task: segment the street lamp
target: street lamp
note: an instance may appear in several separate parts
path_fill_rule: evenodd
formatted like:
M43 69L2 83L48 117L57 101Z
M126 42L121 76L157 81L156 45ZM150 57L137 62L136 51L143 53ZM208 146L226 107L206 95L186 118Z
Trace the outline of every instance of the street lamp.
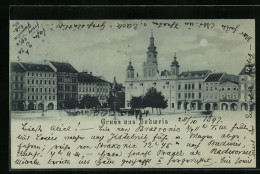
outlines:
M171 86L169 82L166 82L167 85L169 85L170 91L170 110L172 108L171 103Z

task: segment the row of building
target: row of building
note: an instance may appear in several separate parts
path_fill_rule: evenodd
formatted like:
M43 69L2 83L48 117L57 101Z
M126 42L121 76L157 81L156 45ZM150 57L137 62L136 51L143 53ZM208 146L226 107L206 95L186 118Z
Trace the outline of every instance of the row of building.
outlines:
M92 73L82 72L78 72L70 63L49 61L45 61L37 63L11 62L10 86L11 110L52 110L61 109L65 107L65 103L70 100L75 100L80 101L84 95L89 95L98 97L99 101L102 105L106 102L109 95L109 91L112 84L100 78L93 76Z
M141 75L135 72L131 60L126 70L125 93L125 103L126 107L130 108L130 101L133 96L143 96L149 88L153 87L162 92L162 93L168 101L168 109L175 111L198 110L255 110L255 64L246 64L238 75L230 74L223 72L213 72L209 70L179 72L180 67L175 53L174 58L170 66L170 70L164 70L159 73L157 59L157 53L153 35L150 36L150 43L147 53L147 60L143 65L143 74Z

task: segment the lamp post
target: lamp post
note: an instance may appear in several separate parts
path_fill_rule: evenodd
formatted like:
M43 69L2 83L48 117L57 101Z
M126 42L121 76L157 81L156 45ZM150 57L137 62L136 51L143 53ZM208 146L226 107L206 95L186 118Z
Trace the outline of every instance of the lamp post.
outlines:
M185 113L186 113L187 107L187 100L186 99L187 97L185 95L184 105L185 109Z
M170 89L170 111L172 107L171 100L171 87L170 82L166 82L167 86L168 85Z

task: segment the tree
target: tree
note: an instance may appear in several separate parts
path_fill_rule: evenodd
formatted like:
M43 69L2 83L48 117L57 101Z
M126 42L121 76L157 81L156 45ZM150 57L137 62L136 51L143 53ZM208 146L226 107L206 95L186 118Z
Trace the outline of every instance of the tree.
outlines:
M157 91L155 87L154 89L153 87L149 89L148 90L143 99L143 107L150 107L152 108L152 112L153 112L153 108L156 108L157 112L158 115L158 110L157 110L159 107L160 113L161 115L161 108L166 108L168 106L167 101L163 95L162 94L162 93Z
M64 104L66 109L76 109L74 108L78 107L78 101L74 99L72 99L65 101L65 103Z
M85 95L81 100L79 106L81 108L94 108L92 107L98 108L96 107L100 106L100 101L99 103L98 97L87 95Z
M140 97L132 97L131 102L130 100L130 105L133 110L138 109L144 108L143 101L143 97L139 96Z

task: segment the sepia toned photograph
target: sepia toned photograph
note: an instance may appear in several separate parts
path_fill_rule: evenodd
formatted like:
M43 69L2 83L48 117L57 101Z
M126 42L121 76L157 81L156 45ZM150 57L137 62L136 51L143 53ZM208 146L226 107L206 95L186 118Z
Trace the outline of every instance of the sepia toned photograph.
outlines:
M256 130L255 114L256 107L255 94L255 19L195 19L105 20L10 20L10 55L9 94L11 137L11 169L58 169L103 168L256 168Z

